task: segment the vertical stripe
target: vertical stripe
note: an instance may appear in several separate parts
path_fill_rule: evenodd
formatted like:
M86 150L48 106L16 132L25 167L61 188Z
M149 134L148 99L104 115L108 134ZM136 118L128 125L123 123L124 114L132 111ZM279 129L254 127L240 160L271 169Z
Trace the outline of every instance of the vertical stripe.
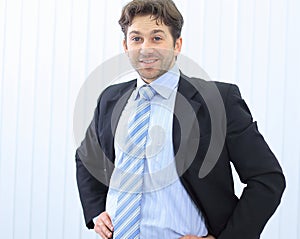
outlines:
M237 34L236 35L236 43L237 41L236 48L236 58L235 56L236 61L235 63L236 65L235 78L234 82L237 83L239 82L238 75L239 77L239 59L240 61L239 56L240 43L239 38L240 25L241 11L241 1L237 1L237 20L235 24Z
M86 32L85 35L86 39L85 46L85 65L84 74L85 80L88 76L89 72L88 73L89 63L89 52L90 34L90 16L91 8L90 10L91 5L91 1L89 0L87 2L87 19L85 28ZM84 96L84 106L83 113L85 116L88 115L87 106L86 107L88 101L89 91L88 93L85 89ZM85 122L90 122L90 119L87 119L86 117L84 118Z
M51 171L51 161L53 156L52 152L53 148L53 141L55 136L53 134L53 113L52 115L53 110L54 86L54 79L56 51L56 38L57 16L57 11L56 13L57 5L57 0L55 0L54 3L54 7L53 12L54 16L53 25L52 49L52 54L51 73L50 94L50 109L51 115L50 113L49 130L49 148L47 158L48 158L47 169L48 169L47 174L48 179L47 180L47 201L46 206L47 204L46 219L46 229L45 233L46 239L50 238L49 237L49 221L51 221L51 218L49 218L50 197L50 193Z
M74 5L73 0L70 0L70 18L69 39L68 56L67 85L66 102L67 100L65 115L65 127L66 125L65 132L66 141L65 146L65 153L63 158L65 159L64 168L64 185L63 206L63 222L62 229L63 227L63 231L62 234L64 239L66 235L65 233L66 231L65 229L69 223L70 222L66 222L66 216L68 212L66 209L67 207L67 194L66 196L68 186L67 181L68 170L69 161L67 160L69 155L70 155L67 151L71 149L70 145L71 141L69 136L71 133L71 127L70 123L72 118L70 112L72 112L70 109L71 106L70 101L70 97L71 79L72 49L72 37L73 21L73 17L72 12L73 14Z
M223 12L223 7L222 2L224 5L224 1L219 1L220 9L220 13L218 17L218 22L219 30L218 28L219 33L219 37L218 46L217 45L218 49L217 64L217 68L216 76L217 74L217 79L220 79L221 77L221 64L222 56L221 58L222 46L222 28L222 19L224 15Z
M250 88L251 86L250 93L250 97L249 97L252 104L254 96L253 98L254 84L254 76L255 58L255 46L256 28L256 20L257 20L255 12L257 3L257 0L254 0L253 3L253 13L252 17L253 31L252 37L251 52L250 74L251 74L249 78L251 79L251 81Z
M16 222L18 219L17 213L15 209L16 207L16 191L17 175L18 157L19 153L18 148L19 124L19 120L20 120L19 116L19 112L20 108L19 109L20 103L20 91L21 71L21 60L22 54L21 56L22 50L22 43L23 33L22 29L23 11L23 1L21 1L20 12L19 22L20 28L20 36L19 43L18 48L19 46L18 52L19 50L18 63L18 70L17 91L17 97L16 116L16 120L17 118L16 125L16 129L15 133L16 133L15 139L16 137L15 146L15 155L14 162L15 160L14 171L14 180L13 191L14 195L13 212L13 225L16 225ZM14 229L12 236L13 239L15 239L15 231Z
M269 18L268 35L268 43L269 41L268 48L268 56L267 71L267 77L266 82L267 80L267 87L265 88L269 89L270 87L270 67L271 49L270 43L271 39L271 29L272 11L272 5L273 1L269 1ZM266 106L265 117L267 123L268 120L268 116L269 108L268 106L269 92L270 91L266 90L266 97L265 99L267 107ZM266 123L266 130L268 127L268 125Z
M289 12L289 0L285 0L285 30L284 35L285 39L284 52L284 66L283 64L284 72L284 79L282 79L284 82L283 89L283 106L282 113L281 117L283 126L281 136L282 134L282 139L281 150L281 163L285 162L284 154L285 156L285 148L286 136L285 131L287 130L286 125L287 102L287 96L288 98L287 91L287 79L288 75L287 71L288 69L287 65L288 59L288 43L289 23L289 18L288 20ZM281 235L286 235L284 229L283 231L281 226L280 221L282 217L282 210L279 210L278 215L279 215L278 220L278 238L281 238Z
M4 0L3 17L3 35L2 42L3 40L2 51L2 68L0 94L0 132L3 132L2 130L3 126L3 118L2 120L3 110L4 92L4 85L5 69L5 65L6 47L6 36L7 18L7 0ZM2 159L1 154L3 145L2 143L3 141L2 137L3 137L2 133L0 133L0 172L1 170L1 163Z
M33 238L33 234L32 232L34 229L34 224L32 221L33 202L34 192L33 190L34 184L33 185L34 179L34 166L36 162L35 162L37 159L35 154L35 150L36 144L35 146L36 138L36 129L35 124L36 126L37 108L37 101L38 103L37 95L37 91L38 71L38 55L40 43L39 39L40 19L40 1L37 1L38 6L37 7L37 11L36 32L36 43L35 64L35 68L34 85L33 108L33 121L32 123L34 127L32 129L32 159L31 177L30 194L31 195L30 200L30 210L29 223L30 226L29 231L29 238Z
M84 71L84 75L85 79L88 75L89 59L89 51L90 33L90 24L91 18L90 20L91 6L91 1L89 0L87 1L86 2L86 9L87 13L86 17L85 36L85 62ZM88 103L87 96L88 92L85 92L85 100L84 104L85 106L87 101ZM84 236L83 231L82 229L80 232L80 238L85 238L85 234ZM80 220L79 223L79 229L83 223L84 224L82 220ZM86 114L86 107L83 112L85 112L85 116ZM76 17L80 17L80 13L79 15ZM85 121L87 120L86 118Z

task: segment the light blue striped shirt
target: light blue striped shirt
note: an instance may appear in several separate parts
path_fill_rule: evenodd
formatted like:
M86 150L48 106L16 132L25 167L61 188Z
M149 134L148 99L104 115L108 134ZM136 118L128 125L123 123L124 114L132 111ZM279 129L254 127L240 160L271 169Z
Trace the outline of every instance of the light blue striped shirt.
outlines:
M147 139L144 184L145 191L142 196L141 211L141 233L140 238L179 238L185 235L207 236L207 231L203 216L189 196L181 183L177 174L176 170L172 139L173 114L177 89L180 75L178 67L175 65L171 70L154 81L150 84L157 93L151 100L151 112L148 135ZM114 146L116 155L115 163L116 169L122 162L123 145L125 145L126 133L127 125L134 112L139 97L138 90L145 83L140 77L137 81L137 87L133 92L127 103L121 116L117 128ZM110 185L107 197L106 210L112 219L113 223L117 206L119 182L116 170L114 170L111 178Z

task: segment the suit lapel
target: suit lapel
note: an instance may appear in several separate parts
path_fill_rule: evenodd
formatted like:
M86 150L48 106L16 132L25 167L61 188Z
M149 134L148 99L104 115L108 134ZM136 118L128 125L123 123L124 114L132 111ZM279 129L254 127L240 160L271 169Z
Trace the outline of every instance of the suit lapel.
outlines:
M194 159L196 154L199 147L200 133L200 129L198 119L198 114L200 109L202 105L199 100L195 100L195 96L200 93L196 89L191 82L191 79L181 73L175 104L174 110L173 125L173 145L177 169L178 174L182 175L190 165Z
M115 158L114 143L114 139L116 128L123 110L126 105L128 100L136 86L136 80L132 80L134 81L127 82L117 86L117 90L111 91L107 94L103 103L105 107L105 111L103 117L100 118L99 124L104 127L99 128L100 132L99 133L100 137L102 137L102 147L110 160L114 162Z
M180 139L182 134L182 129L184 126L184 135L190 135L195 118L192 117L194 113L196 116L201 106L200 102L194 100L194 97L197 93L197 91L192 85L189 81L189 78L183 75L181 75L178 87L178 92L176 98L174 110L173 127L173 137L174 149L175 155L179 148Z

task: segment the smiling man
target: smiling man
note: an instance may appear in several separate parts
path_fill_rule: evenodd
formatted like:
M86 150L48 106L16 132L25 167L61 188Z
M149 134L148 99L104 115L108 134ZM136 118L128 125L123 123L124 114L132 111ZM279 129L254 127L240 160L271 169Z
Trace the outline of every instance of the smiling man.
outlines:
M138 16L133 17L131 25L128 26L126 36L123 42L125 52L127 52L132 65L138 72L142 79L148 83L150 83L168 71L174 66L176 57L180 52L182 44L182 37L174 38L172 35L169 26L165 25L161 19L155 19L152 15Z
M198 238L239 239L258 239L265 225L278 206L285 186L285 180L279 163L259 132L246 104L242 99L237 86L218 82L210 82L185 76L179 70L176 61L182 46L181 30L183 25L183 18L172 0L133 0L124 7L119 22L124 33L123 45L133 68L139 73L139 78L131 81L111 86L104 90L99 98L94 117L85 138L76 153L77 181L87 227L94 230L103 238L159 238L194 239ZM213 136L213 121L209 106L195 86L200 84L204 91L214 84L224 104L225 114L220 118L225 119L226 127L222 149L218 158L212 160L216 163L206 177L199 177L199 172ZM115 165L111 174L104 165L103 171L107 173L108 183L99 182L90 172L84 163L93 153L98 152L97 147L101 148L107 159ZM246 186L240 199L234 193L233 181L230 164L234 165L242 181ZM106 158L99 152L93 160L105 162ZM191 162L187 161L195 143L197 147ZM189 108L185 106L182 99L189 104ZM176 116L183 115L184 122ZM115 114L116 108L121 109L119 113ZM210 98L215 99L213 93Z

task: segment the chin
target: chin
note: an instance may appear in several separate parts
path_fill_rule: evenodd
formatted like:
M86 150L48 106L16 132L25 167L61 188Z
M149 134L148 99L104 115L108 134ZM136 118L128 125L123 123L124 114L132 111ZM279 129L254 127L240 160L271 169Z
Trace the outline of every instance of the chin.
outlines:
M139 72L140 76L144 79L147 79L152 81L158 78L166 72L164 72L156 70L152 70L151 72L144 70L140 71Z

